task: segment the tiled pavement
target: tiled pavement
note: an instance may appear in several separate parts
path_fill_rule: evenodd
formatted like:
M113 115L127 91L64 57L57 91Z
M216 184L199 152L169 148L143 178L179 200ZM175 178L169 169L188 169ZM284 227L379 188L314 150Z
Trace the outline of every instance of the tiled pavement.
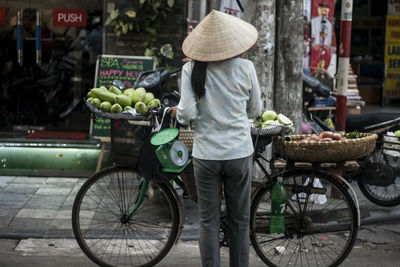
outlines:
M74 238L73 234L71 221L72 209L75 196L86 179L80 178L54 178L30 177L0 176L0 238ZM186 240L197 239L198 235L198 217L195 203L189 200L183 200L185 220L185 225L181 238ZM94 215L94 212L85 216L89 219Z
M69 237L73 237L71 222L71 212L74 198L80 187L83 183L85 179L67 178L49 178L27 177L16 177L0 176L0 237L6 238L33 237L48 238Z
M71 221L72 208L74 199L85 179L81 178L29 177L0 176L0 238L14 238L18 239L27 238L74 238ZM362 219L362 224L372 224L400 220L400 207L392 208L384 208L374 205L363 197L356 184L353 184L360 202L360 207L368 208L371 212L368 217ZM199 222L196 204L190 200L182 199L184 214L184 228L181 235L181 240L194 240L199 238ZM84 216L90 219L94 212Z

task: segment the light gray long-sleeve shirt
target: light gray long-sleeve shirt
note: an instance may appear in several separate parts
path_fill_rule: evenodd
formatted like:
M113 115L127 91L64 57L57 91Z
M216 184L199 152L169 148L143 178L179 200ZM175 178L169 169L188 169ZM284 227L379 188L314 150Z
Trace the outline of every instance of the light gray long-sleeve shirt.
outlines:
M181 98L177 108L177 120L182 124L189 124L190 120L194 122L194 136L192 156L199 159L208 160L226 160L243 158L251 155L254 151L250 131L250 124L249 119L257 117L261 114L261 94L255 69L253 63L249 60L238 58L234 58L222 61L208 63L207 67L205 87L206 89L205 96L196 101L196 97L191 85L191 75L194 62L190 61L183 66L182 75Z

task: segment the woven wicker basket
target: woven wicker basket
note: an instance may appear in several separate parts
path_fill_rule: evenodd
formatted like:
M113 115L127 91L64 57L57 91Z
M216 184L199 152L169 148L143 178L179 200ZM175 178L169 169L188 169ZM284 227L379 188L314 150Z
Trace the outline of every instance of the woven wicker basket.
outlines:
M295 135L289 136L292 141L284 141L282 146L280 146L282 150L282 154L289 159L300 161L315 162L341 162L349 160L353 160L367 156L374 150L378 136L376 134L366 133L361 133L360 138L354 139L348 139L344 141L337 141L310 143L301 143L298 141L310 135Z
M197 190L195 182L194 172L193 167L193 163L190 163L184 170L180 175L181 178L185 186L187 192L190 197L193 201L197 202ZM178 139L184 143L187 147L189 151L192 151L193 147L193 145L194 131L192 130L180 129L180 133Z
M116 119L135 120L141 121L143 120L147 120L144 116L126 111L118 113L113 113L105 112L101 110L86 100L85 99L85 103L86 105L92 113L93 113L100 116L112 119Z
M178 139L184 143L187 147L189 151L192 151L193 147L194 130L182 130L181 128Z

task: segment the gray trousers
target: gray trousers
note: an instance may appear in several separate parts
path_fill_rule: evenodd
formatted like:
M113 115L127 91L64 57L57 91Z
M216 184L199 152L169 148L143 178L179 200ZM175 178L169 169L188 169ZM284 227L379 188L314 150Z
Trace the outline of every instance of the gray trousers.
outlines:
M224 193L227 211L228 221L228 232L230 245L229 252L230 267L249 267L249 228L252 168L252 156L233 160L204 160L194 159L194 173L196 182L198 198L198 206L200 217L200 240L199 244L202 263L204 267L220 267L220 250L219 237L222 184L224 184Z

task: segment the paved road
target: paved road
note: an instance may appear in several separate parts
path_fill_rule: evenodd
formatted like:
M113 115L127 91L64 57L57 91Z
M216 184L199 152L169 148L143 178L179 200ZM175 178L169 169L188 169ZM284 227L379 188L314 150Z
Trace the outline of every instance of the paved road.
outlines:
M74 240L70 239L38 239L10 240L4 239L0 241L0 266L7 267L33 266L38 267L55 266L59 267L82 266L96 266L83 254ZM387 225L385 226L369 226L361 231L361 238L357 242L349 256L341 266L346 267L361 267L400 266L400 240L399 225ZM156 266L167 267L185 267L189 266L194 267L201 266L197 241L180 241L162 261ZM251 257L250 266L254 267L265 266L252 250ZM228 250L224 247L221 251L221 266L228 266ZM397 229L394 233L391 228Z
M60 178L14 177L0 176L0 266L94 266L86 256L84 256L74 240L70 221L72 204L75 195L84 180L73 178ZM358 236L358 240L353 250L342 266L400 266L400 208L383 208L372 204L362 196L356 186L361 206L365 209L370 211L370 216L362 220L362 228ZM200 266L199 252L197 243L198 233L198 217L195 204L191 201L184 199L183 203L185 211L185 224L181 240L158 266ZM222 266L228 266L228 250L224 247L221 252L222 258ZM252 251L251 266L265 266Z

